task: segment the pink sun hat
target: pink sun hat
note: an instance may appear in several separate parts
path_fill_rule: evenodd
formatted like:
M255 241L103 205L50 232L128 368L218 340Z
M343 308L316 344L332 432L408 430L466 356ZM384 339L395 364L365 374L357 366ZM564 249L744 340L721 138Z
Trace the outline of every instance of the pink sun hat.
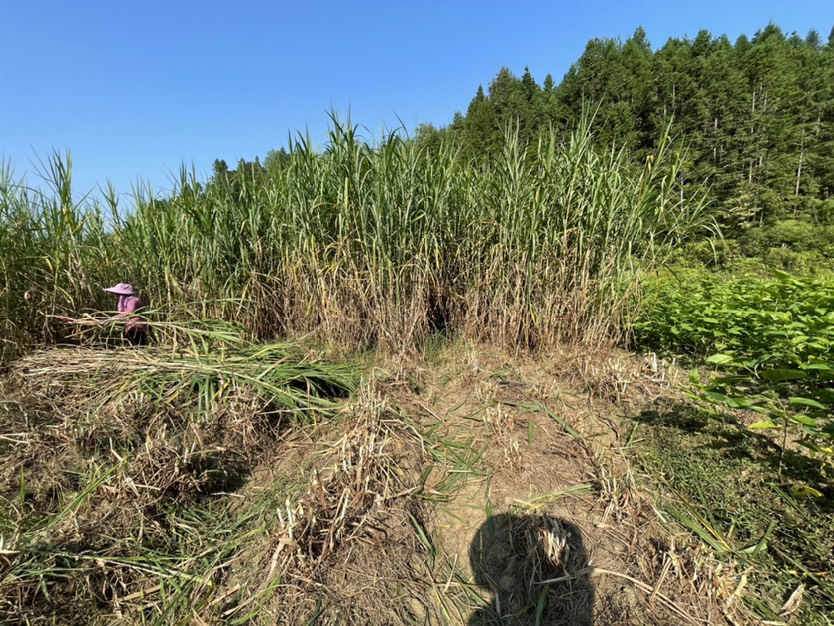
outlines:
M134 291L133 287L129 284L125 283L119 283L112 287L105 288L104 291L120 295L134 295Z

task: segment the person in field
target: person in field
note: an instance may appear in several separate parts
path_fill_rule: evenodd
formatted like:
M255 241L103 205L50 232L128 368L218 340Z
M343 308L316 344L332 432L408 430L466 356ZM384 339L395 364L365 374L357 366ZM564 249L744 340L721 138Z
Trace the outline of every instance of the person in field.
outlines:
M148 339L148 324L138 313L145 305L136 293L132 285L125 283L119 283L112 287L104 288L105 291L119 296L116 318L126 318L124 335L126 340L132 345L137 346L147 345Z

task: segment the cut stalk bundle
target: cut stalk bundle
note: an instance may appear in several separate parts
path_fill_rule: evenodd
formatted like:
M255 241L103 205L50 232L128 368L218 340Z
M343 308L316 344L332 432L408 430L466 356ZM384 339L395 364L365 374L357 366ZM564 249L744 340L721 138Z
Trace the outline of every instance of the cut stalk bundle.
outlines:
M222 543L237 524L227 499L217 498L239 489L257 463L276 449L289 427L335 414L340 401L359 384L354 366L334 365L291 345L252 346L240 340L235 348L215 351L143 349L139 350L53 349L23 357L2 384L16 401L4 409L3 430L19 436L2 438L6 449L0 471L0 532L10 548L0 566L0 615L5 623L36 622L55 610L68 623L87 623L83 614L135 592L147 580L157 580L161 592L178 586L190 589L182 601L198 600L214 587L212 569L235 549ZM194 527L213 528L211 537L196 536ZM68 606L60 611L52 605L56 596ZM211 521L211 508L217 508L218 519Z

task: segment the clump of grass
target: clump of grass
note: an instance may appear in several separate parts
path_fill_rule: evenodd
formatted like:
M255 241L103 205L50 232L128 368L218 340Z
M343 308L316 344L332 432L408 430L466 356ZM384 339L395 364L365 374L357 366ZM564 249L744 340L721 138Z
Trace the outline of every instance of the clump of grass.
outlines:
M39 174L47 189L30 186L25 180L17 180L10 165L0 163L0 312L0 362L5 362L35 344L56 339L61 334L60 325L45 316L50 313L73 311L86 306L106 308L101 287L114 278L120 269L113 265L109 239L105 223L106 210L99 201L86 196L79 198L74 196L72 186L72 160L70 155L54 152L41 166ZM108 197L113 203L114 193Z

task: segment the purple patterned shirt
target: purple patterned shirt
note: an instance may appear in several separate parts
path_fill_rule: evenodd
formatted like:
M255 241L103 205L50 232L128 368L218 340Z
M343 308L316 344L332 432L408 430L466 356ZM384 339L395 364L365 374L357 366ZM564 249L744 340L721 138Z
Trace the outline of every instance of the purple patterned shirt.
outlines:
M120 295L118 305L118 312L117 318L127 317L143 308L144 304L139 297L132 295ZM147 324L140 316L132 316L126 323L126 330L135 330L141 332L147 332Z

